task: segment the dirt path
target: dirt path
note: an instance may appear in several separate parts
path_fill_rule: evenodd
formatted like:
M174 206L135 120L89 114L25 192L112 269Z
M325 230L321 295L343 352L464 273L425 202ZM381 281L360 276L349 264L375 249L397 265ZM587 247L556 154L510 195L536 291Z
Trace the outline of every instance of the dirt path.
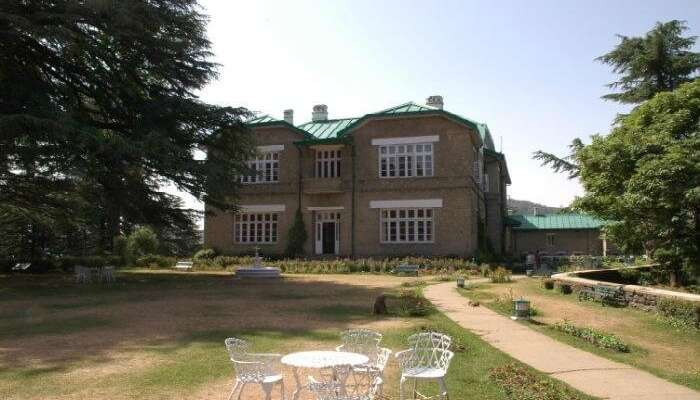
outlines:
M479 335L490 344L522 362L527 364L558 379L587 394L605 399L618 400L659 400L663 399L684 400L700 400L700 393L656 377L649 373L624 364L614 362L564 344L496 313L484 307L469 307L468 300L454 290L454 284L450 282L431 286L425 289L425 296L441 311L461 326Z

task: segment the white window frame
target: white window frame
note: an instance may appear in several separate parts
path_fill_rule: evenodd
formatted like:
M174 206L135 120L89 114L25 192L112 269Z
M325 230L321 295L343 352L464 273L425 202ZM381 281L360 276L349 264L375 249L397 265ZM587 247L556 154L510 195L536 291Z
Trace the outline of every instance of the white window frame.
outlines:
M277 244L279 237L279 225L280 213L274 212L240 212L235 214L234 219L234 243L239 244Z
M434 146L433 142L420 142L422 143L390 144L385 144L378 146L378 174L379 178L411 178L430 177L434 176Z
M435 243L435 220L436 208L379 208L380 218L380 244L430 244Z
M555 244L556 234L554 233L547 233L546 235L546 239L547 247L554 247L557 245Z
M315 176L318 178L335 178L340 177L342 153L340 149L324 149L320 148L315 150L316 155L315 170Z
M280 166L280 155L284 145L271 145L269 146L260 146L257 148L258 154L255 159L249 160L246 163L249 169L253 170L255 173L251 175L243 175L238 178L241 184L266 184L279 182Z

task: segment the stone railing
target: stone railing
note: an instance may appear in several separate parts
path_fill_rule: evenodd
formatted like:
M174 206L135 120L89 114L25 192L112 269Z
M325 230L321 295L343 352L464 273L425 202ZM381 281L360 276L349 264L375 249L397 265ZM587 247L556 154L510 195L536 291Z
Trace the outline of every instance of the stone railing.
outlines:
M621 289L623 291L625 300L630 306L646 310L654 310L659 299L663 298L667 298L695 303L700 305L700 295L635 285L629 285L584 278L578 275L593 272L607 271L605 270L587 270L585 271L579 271L563 273L552 275L552 279L559 285L566 284L571 285L574 291L578 291L583 287L588 287L593 288L600 285ZM616 269L609 269L610 272Z

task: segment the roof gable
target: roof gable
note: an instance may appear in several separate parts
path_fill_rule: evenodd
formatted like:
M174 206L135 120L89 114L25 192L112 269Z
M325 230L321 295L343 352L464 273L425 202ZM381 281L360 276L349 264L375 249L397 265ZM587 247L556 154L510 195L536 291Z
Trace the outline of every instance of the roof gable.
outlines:
M520 225L513 228L515 230L560 230L591 229L598 229L607 224L608 222L597 218L591 215L578 213L564 213L560 214L523 215L509 215L510 218L520 223Z

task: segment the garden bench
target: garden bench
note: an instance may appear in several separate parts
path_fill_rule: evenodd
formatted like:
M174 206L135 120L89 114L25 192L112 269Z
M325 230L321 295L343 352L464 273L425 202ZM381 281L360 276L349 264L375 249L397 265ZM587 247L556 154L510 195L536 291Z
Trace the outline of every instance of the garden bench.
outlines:
M31 265L31 263L18 263L14 266L12 267L12 271L26 271L30 269Z
M193 262L191 261L178 261L174 267L174 269L179 270L187 271L191 271L193 267Z
M419 272L420 267L419 265L403 264L398 266L397 266L394 272L397 273L402 273L418 275L418 270Z
M626 304L624 297L624 294L621 288L598 284L594 287L581 287L578 292L578 301L591 299L595 301L600 301L603 306L607 304L621 306Z

